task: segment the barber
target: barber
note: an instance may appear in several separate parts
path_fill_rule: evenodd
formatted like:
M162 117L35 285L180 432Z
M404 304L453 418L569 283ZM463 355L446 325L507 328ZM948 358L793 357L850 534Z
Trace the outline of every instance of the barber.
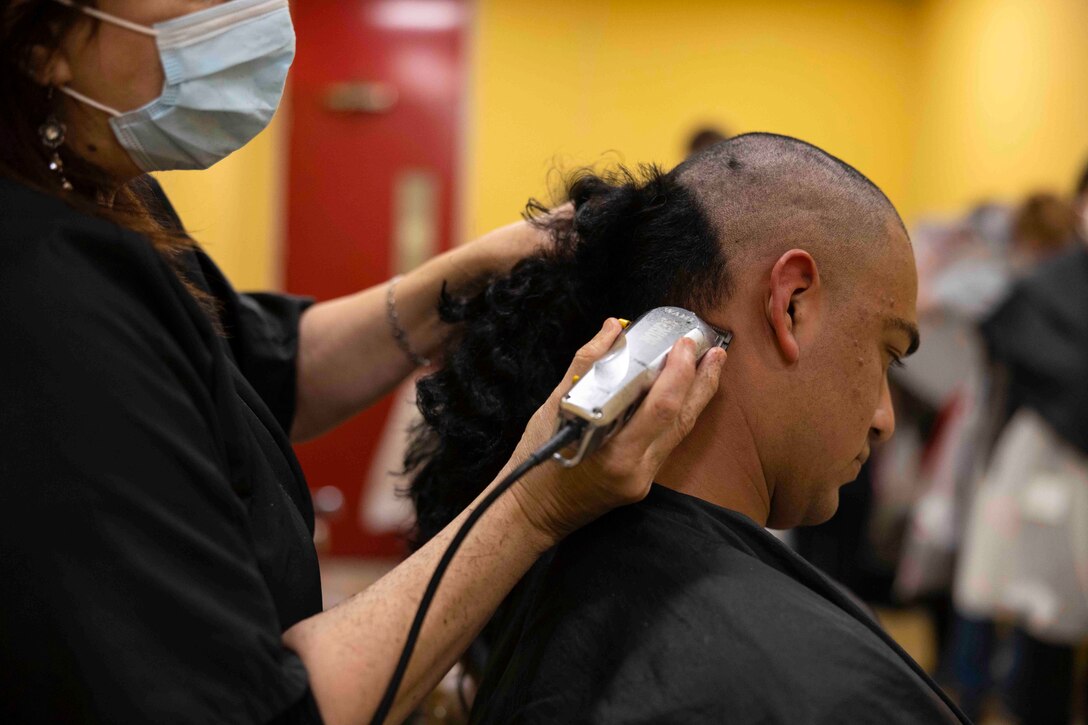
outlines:
M433 260L399 280L321 305L282 295L239 295L185 233L144 173L155 170L205 168L239 148L266 126L278 105L295 46L287 0L0 0L0 482L4 496L0 508L0 668L5 674L0 720L16 722L363 722L372 714L391 674L425 584L462 517L370 588L328 612L322 612L311 502L290 442L317 436L371 404L439 349L449 332L435 313L439 290L505 269L546 242L527 224L513 225ZM612 508L643 498L660 463L688 430L716 387L724 355L708 355L697 369L690 346L679 345L635 420L579 469L537 468L492 508L470 534L439 589L391 717L401 721L445 673L536 558L573 530ZM560 391L532 419L508 470L550 435ZM575 358L568 376L584 372L616 339L621 325L610 319Z

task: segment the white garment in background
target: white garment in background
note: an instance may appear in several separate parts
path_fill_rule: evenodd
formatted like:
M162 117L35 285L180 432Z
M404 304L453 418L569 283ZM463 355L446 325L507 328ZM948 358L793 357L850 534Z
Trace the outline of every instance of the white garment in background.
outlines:
M1023 408L1013 416L998 441L991 464L971 508L954 593L956 606L963 614L983 618L1012 616L1037 638L1056 643L1076 644L1088 635L1088 457L1059 438L1038 414Z

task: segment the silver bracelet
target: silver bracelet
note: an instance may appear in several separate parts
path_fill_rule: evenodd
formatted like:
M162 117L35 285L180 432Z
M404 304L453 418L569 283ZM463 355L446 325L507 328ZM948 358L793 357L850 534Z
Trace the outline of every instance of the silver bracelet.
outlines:
M397 275L390 281L387 289L386 302L387 319L391 328L392 335L398 346L416 367L427 367L431 362L428 358L421 356L412 350L407 338L407 333L400 324L395 303L395 288L404 275Z

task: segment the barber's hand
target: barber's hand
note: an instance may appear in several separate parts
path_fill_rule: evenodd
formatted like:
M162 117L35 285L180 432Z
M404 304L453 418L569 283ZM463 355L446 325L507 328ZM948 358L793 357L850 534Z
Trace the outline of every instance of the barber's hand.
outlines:
M475 241L457 248L454 252L456 264L466 278L473 279L481 275L506 273L520 260L548 247L551 243L550 234L525 221L520 221L494 230L484 235ZM568 216L573 215L573 204L567 203L554 209L549 213L548 218Z
M658 470L672 451L691 430L702 411L716 392L726 352L719 348L711 349L696 366L693 342L685 339L678 342L669 354L666 366L631 420L601 448L574 468L567 469L549 461L532 471L510 490L525 515L542 536L542 545L546 548L556 543L569 533L615 507L639 501L646 496ZM599 333L579 351L563 380L543 406L534 414L510 462L500 477L524 460L552 436L561 398L571 388L573 375L583 375L608 351L623 329L617 319L608 319Z

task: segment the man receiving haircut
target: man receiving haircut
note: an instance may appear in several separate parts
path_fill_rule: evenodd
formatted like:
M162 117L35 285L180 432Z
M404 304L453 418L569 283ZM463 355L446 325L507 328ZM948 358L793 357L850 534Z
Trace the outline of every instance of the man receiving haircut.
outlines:
M501 324L503 305L537 305L534 285L550 275L576 279L565 304L618 309L679 303L735 336L717 393L683 443L668 457L645 501L615 511L569 537L526 577L486 632L491 649L473 712L473 722L943 723L967 721L925 673L880 627L865 607L764 530L822 523L835 514L840 487L854 479L875 445L892 436L895 422L887 381L888 368L916 350L916 272L910 240L892 204L874 184L845 163L800 140L769 134L747 134L711 146L667 174L577 181L571 189L574 219L555 232L560 253L540 269L514 270L511 286L491 285L492 307L466 302L466 345L473 346L473 329ZM429 423L437 422L426 401L452 387L454 372L444 372L420 389ZM417 505L427 514L427 471L417 479ZM620 276L615 292L593 291ZM601 270L584 272L599 256Z

